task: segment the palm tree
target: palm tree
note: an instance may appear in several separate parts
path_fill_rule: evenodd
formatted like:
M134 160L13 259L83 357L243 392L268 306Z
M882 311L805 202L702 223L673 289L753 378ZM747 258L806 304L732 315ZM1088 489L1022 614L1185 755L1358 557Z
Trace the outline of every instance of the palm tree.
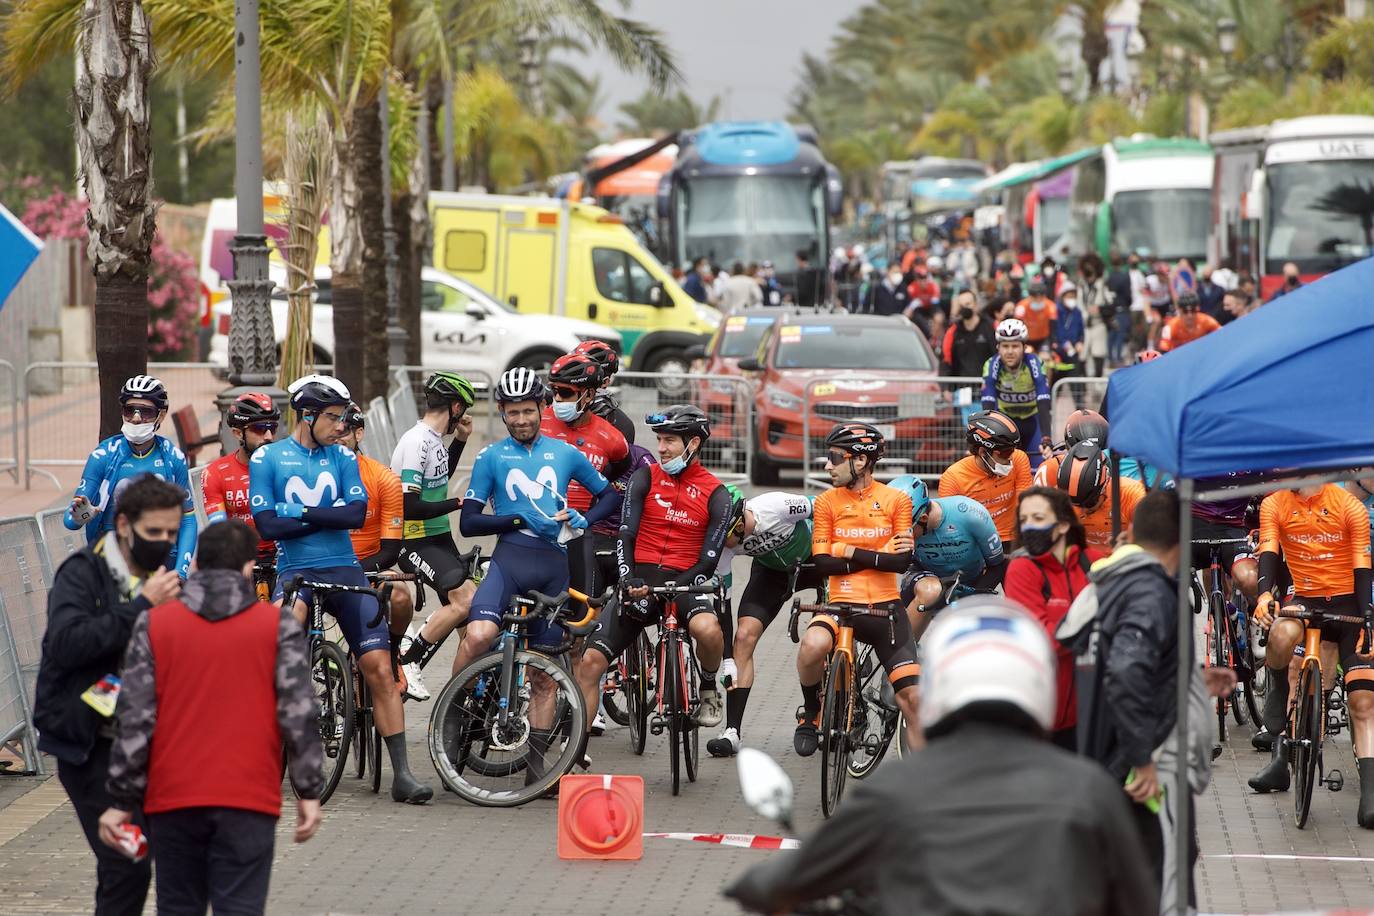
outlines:
M1310 205L1312 209L1341 216L1353 217L1359 221L1364 235L1364 244L1367 252L1374 248L1374 182L1365 185L1357 180L1349 184L1335 187Z
M281 249L287 269L288 327L279 370L278 387L285 389L289 383L313 370L314 352L312 337L312 304L320 222L329 186L332 163L330 129L323 112L316 108L307 107L286 115L286 152L284 167L287 190L287 240Z
M714 120L719 112L720 98L714 95L705 105L700 105L683 91L667 96L652 90L646 90L641 96L620 106L620 112L625 116L620 125L621 130L636 136L662 135L690 129Z

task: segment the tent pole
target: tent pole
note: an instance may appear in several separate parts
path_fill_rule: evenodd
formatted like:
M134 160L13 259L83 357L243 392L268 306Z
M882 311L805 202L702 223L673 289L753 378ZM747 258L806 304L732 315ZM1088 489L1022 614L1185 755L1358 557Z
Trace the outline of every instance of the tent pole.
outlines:
M1189 606L1190 598L1192 515L1194 479L1185 477L1178 480L1179 510L1179 558L1177 576L1178 593L1177 598L1177 739L1175 799L1176 914L1188 913L1188 892L1191 881L1192 862L1189 853L1192 826L1189 807L1191 788L1188 779L1188 711L1194 660L1192 654L1193 615Z
M1121 529L1121 515L1120 511L1121 495L1120 475L1121 459L1116 451L1112 450L1110 457L1111 467L1111 495L1112 505L1111 509L1112 539L1111 547L1114 551Z

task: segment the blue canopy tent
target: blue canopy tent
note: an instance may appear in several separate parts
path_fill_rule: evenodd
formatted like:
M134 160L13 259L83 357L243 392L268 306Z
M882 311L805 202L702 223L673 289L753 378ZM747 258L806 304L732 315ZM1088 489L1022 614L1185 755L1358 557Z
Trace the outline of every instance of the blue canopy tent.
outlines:
M1176 476L1180 502L1180 544L1191 543L1194 480L1232 473L1348 469L1374 463L1374 260L1370 257L1267 304L1250 315L1155 361L1112 374L1106 401L1112 406L1108 440L1113 456L1132 455ZM1190 571L1185 561L1179 568L1179 646L1191 645L1193 616L1188 607ZM1186 747L1188 678L1179 677L1177 722L1181 745ZM1177 856L1178 912L1186 912L1189 857ZM1179 805L1174 848L1186 851L1190 827L1187 806ZM1189 793L1185 767L1180 766L1174 790L1177 799Z

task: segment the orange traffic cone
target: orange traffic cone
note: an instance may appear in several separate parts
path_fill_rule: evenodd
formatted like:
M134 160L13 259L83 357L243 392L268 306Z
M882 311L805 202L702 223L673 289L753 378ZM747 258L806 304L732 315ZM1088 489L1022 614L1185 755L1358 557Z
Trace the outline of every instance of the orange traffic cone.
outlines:
M642 858L644 798L642 777L579 774L562 776L559 786L558 836L558 856L563 859L634 860Z

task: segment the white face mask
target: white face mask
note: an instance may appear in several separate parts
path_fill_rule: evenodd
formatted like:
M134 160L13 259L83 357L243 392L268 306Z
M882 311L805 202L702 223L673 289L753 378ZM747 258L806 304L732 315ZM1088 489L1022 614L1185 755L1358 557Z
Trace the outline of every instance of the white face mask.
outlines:
M157 426L155 422L140 423L126 422L122 426L122 433L128 441L136 445L145 444L153 438Z
M566 423L577 419L582 413L576 401L569 402L555 401L552 406L553 413L557 419Z
M994 461L990 463L992 473L999 477L1004 477L1009 475L1014 467L1012 463L1001 464Z
M894 273L895 274L889 274L888 278L891 285L895 287L901 282L902 276L903 275Z
M1063 300L1063 305L1069 309L1076 309L1078 306L1076 298L1069 297L1064 299Z

